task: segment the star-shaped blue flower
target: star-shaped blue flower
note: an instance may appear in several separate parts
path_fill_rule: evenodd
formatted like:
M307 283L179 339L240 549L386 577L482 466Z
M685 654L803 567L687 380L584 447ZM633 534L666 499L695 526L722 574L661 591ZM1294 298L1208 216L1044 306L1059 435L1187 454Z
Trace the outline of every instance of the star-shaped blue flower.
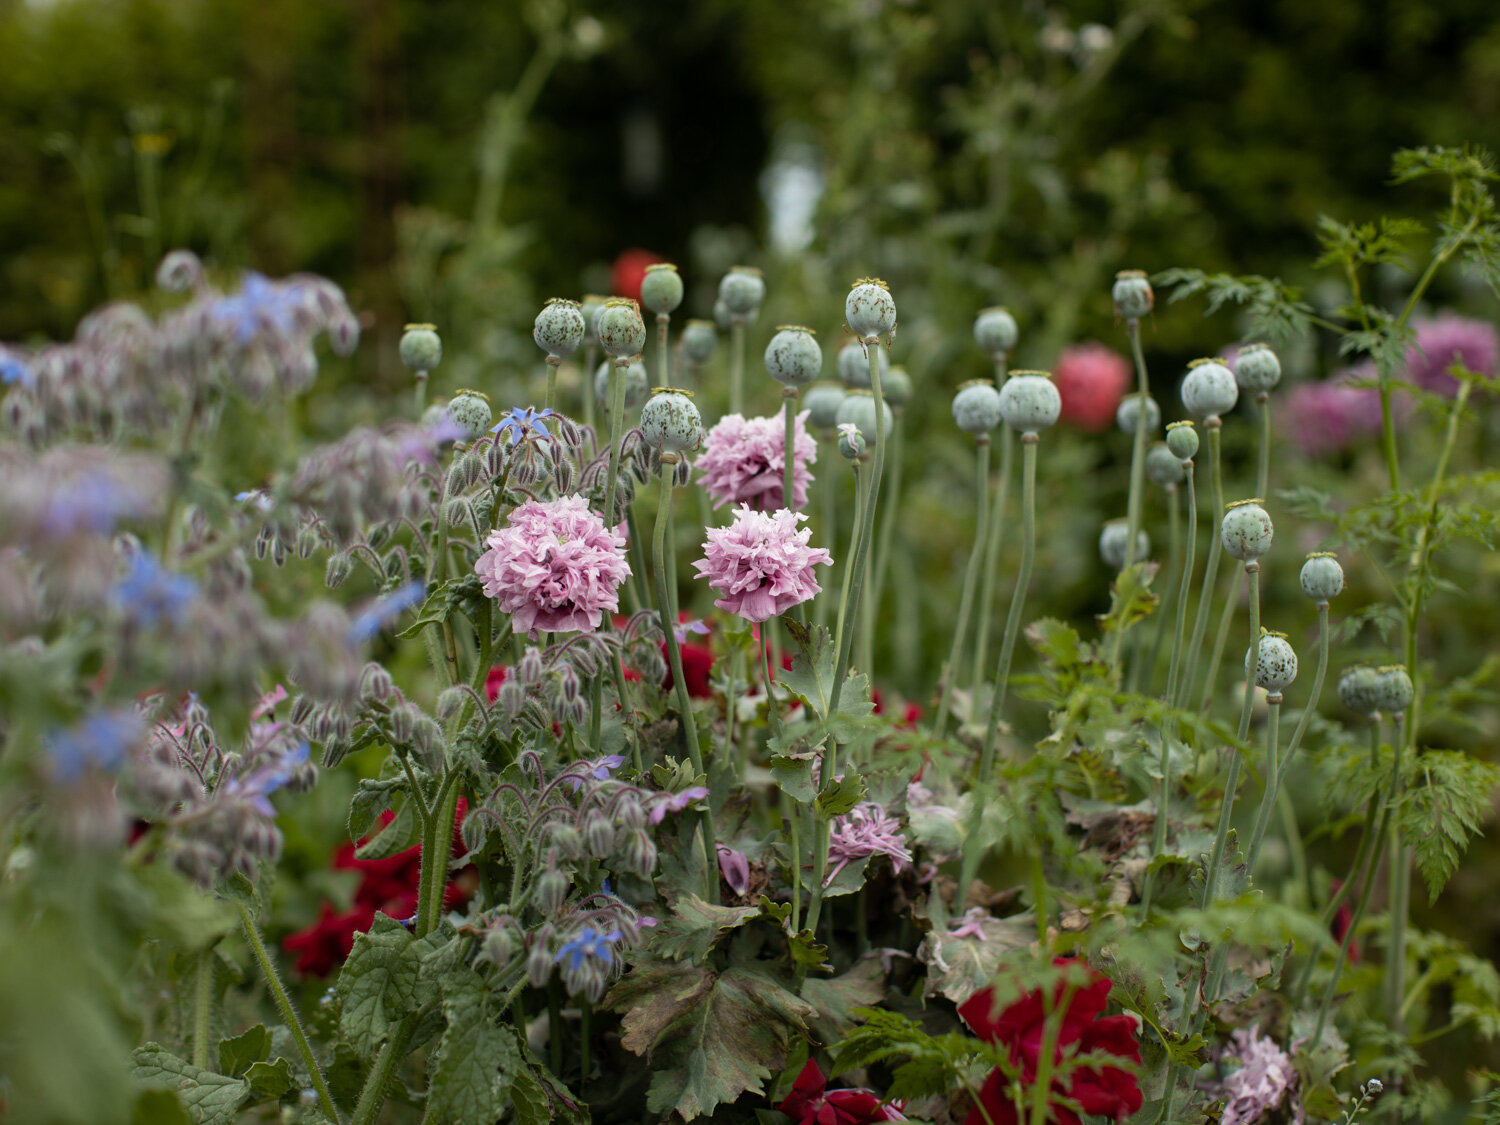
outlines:
M491 428L491 432L498 435L504 432L508 432L510 444L514 444L529 434L535 433L545 437L551 436L544 419L556 413L550 408L545 408L539 412L532 407L512 408L509 415Z
M620 941L622 936L619 930L604 934L587 925L575 937L560 948L554 959L557 964L568 959L570 968L575 971L581 967L585 960L599 960L612 964L614 960L613 943Z

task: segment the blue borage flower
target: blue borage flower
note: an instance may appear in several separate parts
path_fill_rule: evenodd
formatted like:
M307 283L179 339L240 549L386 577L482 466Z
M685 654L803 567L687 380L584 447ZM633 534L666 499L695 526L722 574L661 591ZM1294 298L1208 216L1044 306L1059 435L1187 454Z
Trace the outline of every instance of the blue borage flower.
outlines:
M166 618L177 628L185 624L189 607L198 592L198 584L193 578L166 570L149 551L139 551L131 556L128 573L111 588L109 595L111 605L122 612L131 623L142 628L152 628Z
M555 964L569 960L568 968L577 971L588 960L596 960L612 965L615 959L613 945L622 939L621 931L615 930L608 933L602 933L587 925L573 938L561 946L554 958Z
M415 580L400 587L371 605L352 620L346 635L350 644L358 644L372 639L386 623L412 607L421 604L425 596L425 583L420 580Z
M29 366L16 356L8 354L0 349L0 385L11 385L18 384L27 390L35 386L35 375Z
M139 518L150 510L150 501L103 471L80 476L56 492L42 519L42 530L48 538L63 538L82 532L105 534L112 532L120 519Z
M537 412L533 407L513 408L509 414L491 429L492 433L499 435L504 431L508 432L509 442L513 444L532 433L547 437L551 436L544 419L556 415L550 407Z
M290 334L296 326L296 314L301 304L301 294L296 286L277 285L258 272L248 271L244 274L240 293L216 300L209 309L209 315L215 322L233 329L235 342L241 347L248 346L263 328L278 334Z
M227 796L247 801L261 816L273 820L277 814L268 797L290 782L296 770L309 760L309 744L301 742L253 771L245 778L233 778L223 787Z
M624 763L625 759L622 755L607 755L595 759L578 763L587 769L587 775L599 781L606 781L611 779L614 770ZM582 784L582 776L572 775L563 777L562 781L569 786L572 792L577 793Z
M144 725L140 715L131 710L112 708L94 712L72 727L52 731L44 736L43 745L54 760L54 774L59 783L72 784L91 766L112 772L121 764L129 748L141 735Z

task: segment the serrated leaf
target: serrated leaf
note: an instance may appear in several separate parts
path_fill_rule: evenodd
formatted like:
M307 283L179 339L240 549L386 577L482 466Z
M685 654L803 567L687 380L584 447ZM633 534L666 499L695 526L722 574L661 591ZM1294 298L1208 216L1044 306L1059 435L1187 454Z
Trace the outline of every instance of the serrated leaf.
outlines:
M371 1056L403 1016L413 1009L418 979L418 961L410 953L413 937L400 923L378 912L370 931L356 935L350 955L340 973L336 988L343 1002L340 1023L341 1033L357 1051Z
M1111 587L1111 605L1108 613L1101 622L1101 631L1107 633L1128 629L1154 612L1161 599L1150 587L1160 565L1154 562L1146 561L1134 564L1119 573Z
M794 658L792 667L781 671L777 680L801 700L820 718L828 719L836 656L827 627L817 626L810 629L800 625L793 618L783 618L800 650Z
M272 1040L271 1034L265 1026L257 1024L235 1037L222 1040L219 1045L220 1072L231 1077L241 1077L252 1064L269 1057Z
M404 629L396 635L401 639L409 639L417 636L429 625L441 626L446 620L455 607L455 588L463 579L450 579L431 588L418 611L417 617Z
M824 1045L834 1044L857 1025L856 1010L879 1004L884 998L886 973L882 967L879 953L871 953L859 960L846 972L835 978L808 977L802 982L801 995L817 1009L817 1015L813 1021L813 1030Z
M356 858L363 860L374 860L385 859L405 851L421 842L421 824L414 802L407 800L396 813L395 817L374 837L356 850Z
M374 826L378 815L391 805L393 793L406 785L405 777L361 780L350 804L347 825L350 841L357 841L366 836Z
M148 1043L134 1052L135 1067L134 1076L141 1085L153 1088L174 1091L187 1111L195 1125L231 1125L242 1106L250 1097L250 1088L247 1082L194 1066L155 1043Z
M770 772L778 787L795 801L805 803L817 799L817 789L812 776L813 756L809 754L805 757L785 755L773 757L770 763Z
M816 807L820 815L829 819L845 815L864 799L868 791L863 778L852 771L848 771L825 786L817 796Z
M693 963L702 962L713 947L729 932L760 916L759 907L727 907L709 903L689 892L679 897L673 909L673 917L661 926L653 943L653 951L662 957Z
M493 1024L483 1003L473 996L462 996L460 1001L445 1003L444 1010L448 1021L432 1065L424 1125L470 1125L497 1120L508 1103L512 1079L525 1068L513 1031Z
M1415 763L1419 783L1409 787L1400 808L1399 818L1403 839L1413 847L1416 863L1434 902L1457 866L1470 839L1478 834L1491 809L1491 797L1500 777L1500 768L1457 751L1425 750Z
M811 969L822 970L830 967L827 963L828 947L818 941L811 930L805 929L788 936L789 946L793 964Z
M262 1100L278 1100L287 1094L299 1088L299 1084L292 1070L291 1063L285 1058L279 1057L272 1062L259 1061L252 1064L244 1075L255 1097Z
M849 895L858 892L865 885L865 874L871 857L862 857L846 864L824 883L824 899Z

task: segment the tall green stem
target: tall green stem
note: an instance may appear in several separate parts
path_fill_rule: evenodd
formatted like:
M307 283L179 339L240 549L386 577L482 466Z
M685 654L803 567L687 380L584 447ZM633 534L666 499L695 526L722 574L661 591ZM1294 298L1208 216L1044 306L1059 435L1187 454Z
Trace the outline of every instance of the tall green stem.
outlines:
M1163 594L1162 608L1157 615L1157 624L1152 641L1144 661L1138 659L1134 671L1141 674L1132 676L1132 691L1136 690L1144 676L1145 693L1149 695L1154 681L1160 653L1171 616L1165 609L1167 602L1175 600L1176 583L1181 581L1179 572L1182 554L1180 496L1176 486L1166 489L1165 497L1169 515L1169 541L1168 564L1169 585Z
M1222 551L1220 528L1223 510L1223 499L1220 450L1221 442L1221 424L1218 418L1210 418L1205 422L1210 452L1211 509L1215 515L1210 530L1209 552L1200 590L1193 632L1182 668L1182 675L1178 685L1178 697L1172 702L1179 708L1183 706L1192 689L1195 669L1205 633Z
M598 437L596 429L595 404L596 397L595 374L597 363L598 348L596 344L590 343L585 345L583 352L583 364L581 380L582 402L582 422L594 435L594 450L597 455L598 449Z
M943 687L934 727L934 737L941 739L944 735L954 687L957 680L977 581L987 543L989 467L991 442L988 433L976 436L976 522L975 535L965 570L957 618L948 660L943 678ZM976 631L983 631L982 621Z
M1148 378L1140 340L1140 326L1138 318L1130 318L1126 325L1137 374L1139 411L1133 439L1127 510L1127 538L1123 565L1128 568L1136 561L1137 541L1142 521L1145 458L1147 445L1146 406L1149 396Z
M561 362L561 358L556 356L548 355L545 360L546 368L546 380L545 387L544 408L550 410L554 409L556 404L556 388L558 368Z
M746 323L743 318L737 317L731 323L731 338L729 362L729 391L730 413L743 414L744 406L744 386Z
M971 690L973 698L978 699L984 681L988 645L992 629L994 598L998 582L998 569L1006 523L1006 509L1016 438L1008 426L1001 426L1000 431L1000 468L990 507L992 513L983 567L975 650L971 676ZM1003 353L996 358L994 381L998 389L1005 380L1006 358Z
M620 454L620 438L623 422L625 391L625 375L630 361L625 357L617 357L610 369L609 382L610 407L609 418L609 456L604 503L605 527L613 529L617 522L617 500Z
M821 541L831 547L835 545L837 532L837 500L836 496L837 476L831 463L817 475L820 482L820 495ZM825 588L814 601L814 620L817 625L826 627L830 600L828 592ZM827 441L825 445L837 453L832 441Z
M891 465L886 517L880 527L875 557L873 601L878 610L882 602L885 582L895 538L894 532L900 521L900 509L904 461L904 409L893 409Z

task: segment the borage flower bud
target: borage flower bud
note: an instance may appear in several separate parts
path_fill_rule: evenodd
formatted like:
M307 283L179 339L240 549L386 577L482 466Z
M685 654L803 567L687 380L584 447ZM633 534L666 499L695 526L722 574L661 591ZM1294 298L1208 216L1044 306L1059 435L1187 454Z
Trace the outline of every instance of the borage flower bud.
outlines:
M1238 387L1232 373L1218 359L1202 358L1191 362L1180 389L1180 399L1188 412L1198 418L1214 420L1233 409L1238 400Z
M992 357L996 358L1009 352L1015 347L1018 337L1017 325L1011 313L1004 307L992 307L983 310L977 315L973 329L974 338L979 348Z
M492 420L492 410L487 396L481 392L468 389L460 389L448 405L448 416L463 429L468 441L476 441L489 431Z
M1404 665L1386 665L1375 669L1373 689L1377 708L1389 714L1400 714L1410 706L1414 697L1414 685Z
M531 985L536 988L544 988L550 979L555 961L545 940L535 940L528 954L526 964L527 977Z
M606 353L616 357L632 357L642 353L646 340L646 330L637 303L629 299L615 298L607 302L597 318L596 329L600 343Z
M873 448L877 440L876 417L876 406L872 391L856 388L848 391L836 412L836 425L851 423L856 426L865 440L867 448ZM880 408L885 433L889 434L894 424L894 418L889 406L882 401Z
M441 340L433 324L410 324L405 327L399 346L399 352L402 363L412 371L426 373L432 371L440 362L442 355Z
M659 315L671 314L681 303L684 296L684 286L676 265L669 263L656 263L647 267L641 285L641 302L646 308Z
M804 389L801 394L802 407L809 412L809 426L821 429L828 429L837 424L837 412L847 392L841 385L830 382L817 382Z
M620 372L624 390L624 406L626 410L634 410L646 401L650 388L649 376L645 365L640 362L632 362ZM595 398L607 414L613 406L610 390L611 370L616 368L613 360L606 360L595 370Z
M1176 457L1166 443L1157 442L1149 447L1146 456L1145 471L1147 478L1160 487L1169 490L1174 489L1185 479L1186 473L1183 462Z
M447 723L457 716L470 699L468 692L466 688L454 685L441 692L434 707L435 714L439 722Z
M1252 344L1240 349L1234 362L1234 375L1239 388L1254 393L1264 393L1274 388L1279 383L1282 373L1279 361L1275 353L1263 344Z
M702 365L712 356L717 344L717 331L712 321L697 319L691 319L686 322L680 337L680 342L684 354L692 364Z
M840 378L846 388L871 389L873 385L869 361L866 356L864 345L857 341L849 341L838 352L837 363ZM879 366L883 392L890 365L888 356L883 348L875 347L873 353Z
M1308 555L1300 573L1300 584L1305 595L1317 602L1327 602L1342 591L1344 584L1344 573L1335 555L1330 552L1319 552Z
M502 967L508 964L514 952L513 936L508 925L500 924L487 932L481 946L481 957L498 967Z
M1061 412L1061 398L1047 371L1013 371L1000 390L1002 418L1011 428L1023 433L1034 433L1055 424Z
M1190 419L1171 423L1167 426L1166 443L1171 452L1182 462L1190 461L1197 453L1199 446L1199 438Z
M1115 571L1123 569L1125 562L1126 547L1128 540L1128 519L1115 519L1106 523L1101 532L1099 540L1099 548L1103 561ZM1138 560L1146 559L1150 551L1150 541L1148 533L1143 529L1137 532L1137 544L1134 558Z
M862 339L886 334L896 327L897 315L895 303L885 282L876 278L862 278L854 283L845 303L846 321L851 331Z
M786 386L800 387L816 379L821 372L822 354L813 330L802 326L781 326L766 347L764 361L767 372L774 380Z
M584 840L582 834L571 824L564 822L554 822L548 826L547 837L548 843L569 859L576 861L583 857Z
M1372 715L1378 708L1378 677L1375 670L1365 665L1356 665L1344 671L1340 678L1337 689L1340 699L1344 706L1354 713L1365 716Z
M989 380L973 380L962 384L952 402L953 416L958 427L966 433L977 436L987 434L1001 422L1000 393Z
M691 392L669 388L656 388L652 398L646 403L642 411L642 430L645 442L664 453L684 454L697 449L702 441L701 414L693 402Z
M649 879L655 870L657 858L657 849L655 844L642 828L628 831L623 844L621 857L624 867L643 879Z
M882 385L882 397L893 409L899 410L909 402L914 392L914 385L910 375L903 366L897 365L881 371Z
M566 901L572 883L566 874L556 866L556 856L554 852L548 856L547 865L537 880L535 888L537 906L545 914L554 914Z
M325 584L330 588L335 588L339 586L351 576L354 570L354 564L347 554L340 553L329 556L325 571Z
M596 811L586 818L584 834L589 853L597 859L602 860L607 859L613 852L616 841L616 833L614 825L606 815Z
M731 320L748 318L757 312L765 296L765 284L760 270L745 266L734 266L721 280L718 292L718 301L723 304L725 310Z
M562 298L551 298L534 320L533 334L534 342L551 357L562 358L573 354L583 343L587 325L578 302Z
M643 828L646 822L646 816L645 811L639 800L633 793L627 792L620 799L614 810L614 814L620 828L629 832L637 831Z
M442 728L432 718L419 713L412 734L411 746L413 755L429 773L440 776L446 765L446 748Z
M1142 414L1142 397L1138 392L1123 399L1116 410L1116 422L1120 430L1129 435L1135 435L1137 424ZM1144 412L1147 434L1153 433L1159 428L1161 421L1161 412L1159 406L1153 397L1147 395L1144 399Z
M1298 663L1295 652L1284 634L1263 630L1256 650L1247 650L1245 661L1246 675L1251 674L1251 661L1255 659L1254 674L1256 685L1272 696L1280 695L1297 677Z
M1261 558L1271 549L1274 532L1272 521L1258 499L1247 499L1230 503L1221 525L1221 542L1225 551L1232 557L1248 564Z
M1154 294L1146 273L1140 270L1124 270L1117 273L1112 289L1116 315L1126 320L1138 320L1150 314L1154 305Z

